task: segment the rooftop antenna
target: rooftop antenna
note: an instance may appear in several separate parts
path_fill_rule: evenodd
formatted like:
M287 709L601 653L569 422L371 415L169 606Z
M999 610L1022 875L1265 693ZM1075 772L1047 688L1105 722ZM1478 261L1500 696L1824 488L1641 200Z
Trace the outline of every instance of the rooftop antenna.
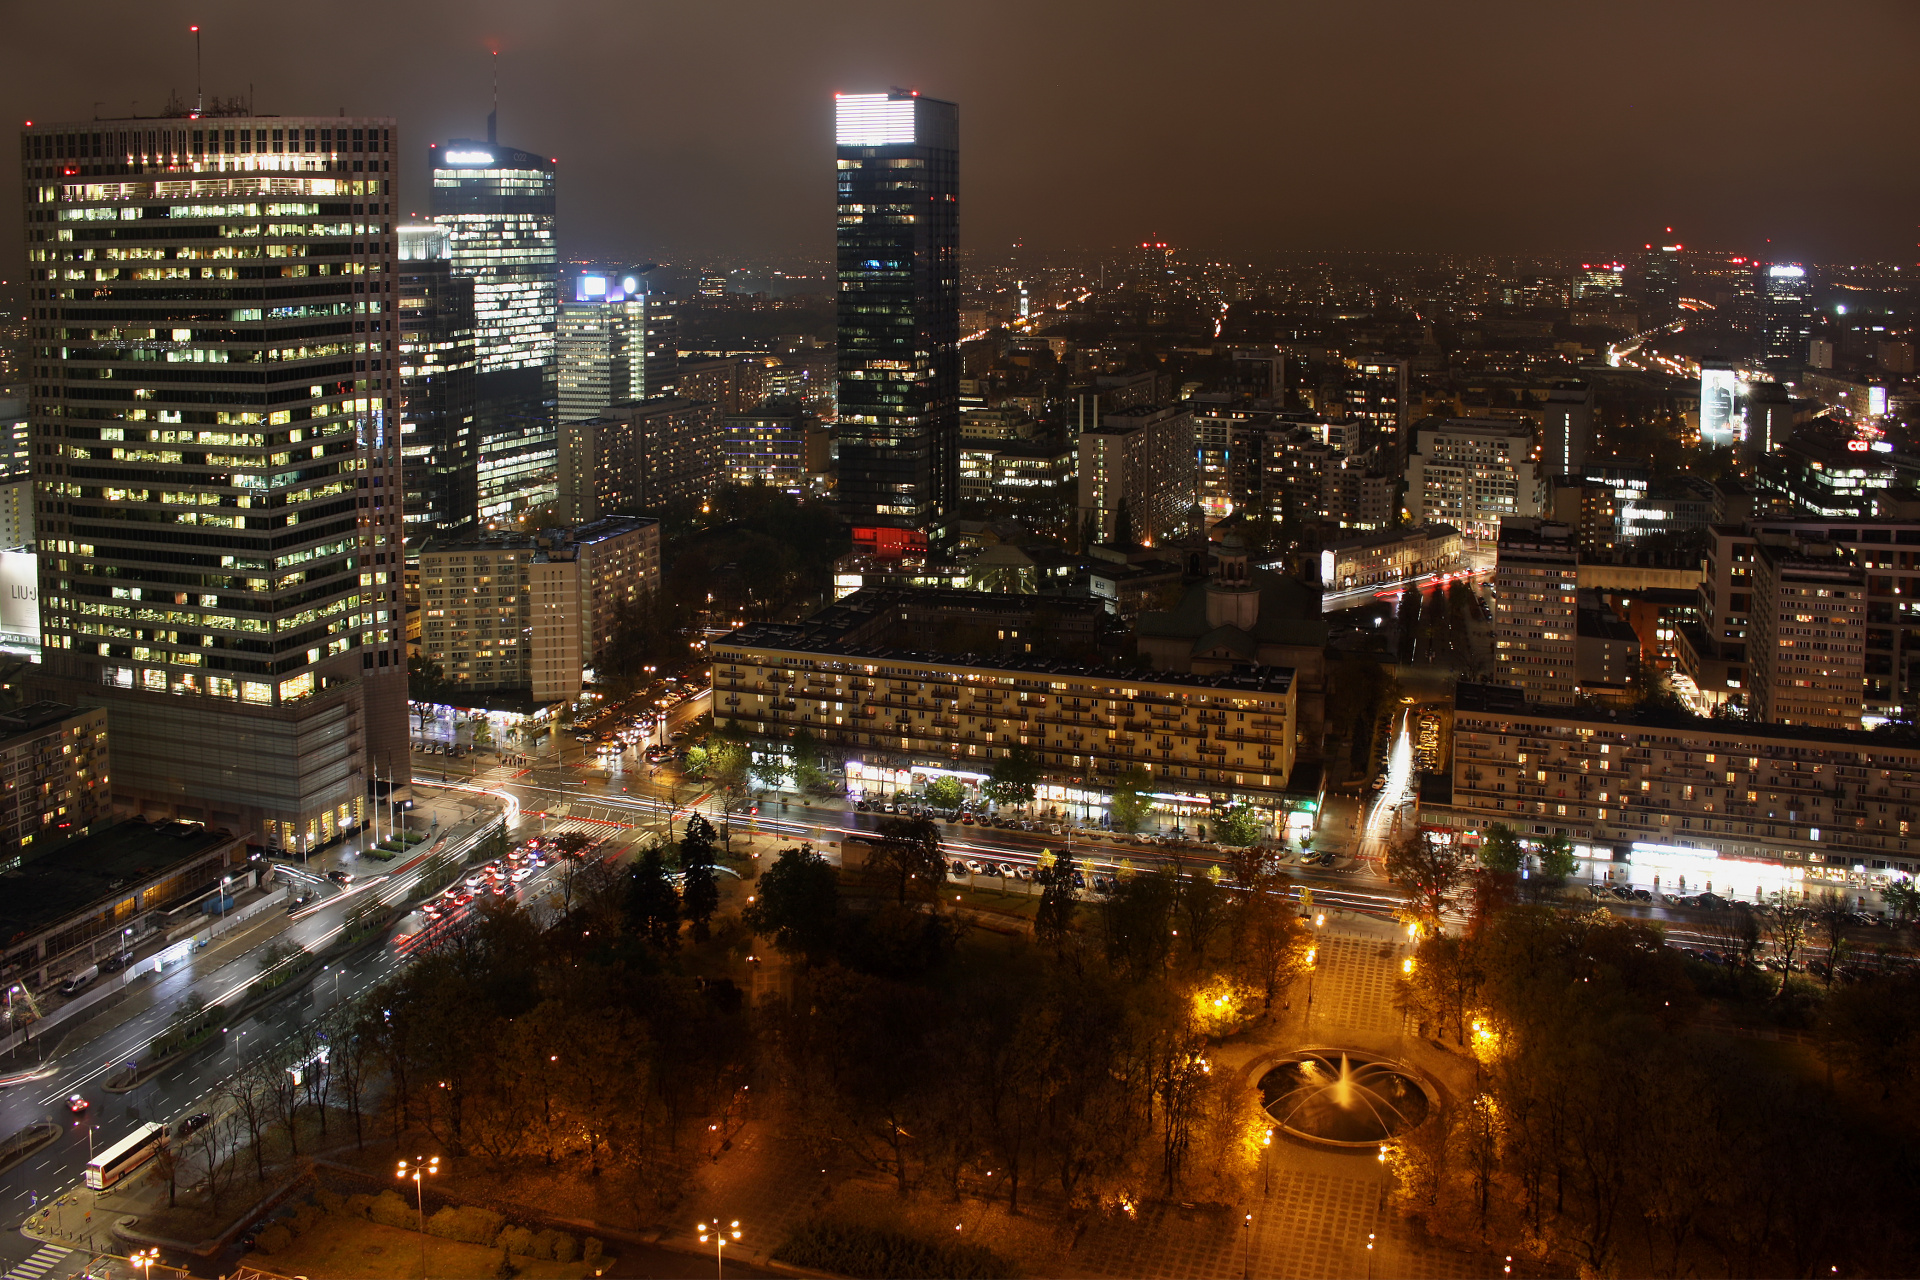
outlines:
M490 147L497 146L498 81L498 53L497 49L492 52L493 81L492 110L487 119L487 140Z
M195 36L196 56L196 100L195 117L199 117L204 111L201 32L199 24L192 24L189 31Z

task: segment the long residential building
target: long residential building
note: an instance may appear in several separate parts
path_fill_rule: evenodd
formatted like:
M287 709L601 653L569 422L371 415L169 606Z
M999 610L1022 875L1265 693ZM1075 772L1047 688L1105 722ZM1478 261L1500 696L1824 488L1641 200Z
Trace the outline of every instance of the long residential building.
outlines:
M1451 804L1422 806L1421 821L1428 827L1453 827L1475 838L1494 822L1508 824L1529 839L1564 834L1583 858L1624 868L1632 881L1690 893L1705 890L1746 899L1823 880L1866 885L1876 876L1911 874L1919 861L1920 747L1866 732L1711 719L1636 720L1630 711L1539 705L1501 686L1462 684L1456 690Z
M1147 771L1163 795L1196 804L1246 802L1272 810L1283 806L1295 756L1298 693L1292 669L1268 667L1209 674L1131 671L1011 658L958 657L846 642L844 621L824 615L819 623L752 623L713 643L713 713L718 727L734 726L758 739L756 751L781 753L783 741L804 730L845 761L850 785L894 789L915 775L952 774L977 783L996 760L1023 748L1038 756L1046 783L1043 798L1079 805L1102 806L1119 775L1136 766Z

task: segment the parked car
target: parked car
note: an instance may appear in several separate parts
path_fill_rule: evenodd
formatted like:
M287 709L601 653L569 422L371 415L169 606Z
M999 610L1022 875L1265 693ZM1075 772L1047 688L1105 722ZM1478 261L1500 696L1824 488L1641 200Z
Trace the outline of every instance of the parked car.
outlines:
M210 1123L213 1118L211 1113L202 1112L191 1115L182 1120L177 1128L176 1136L184 1138Z

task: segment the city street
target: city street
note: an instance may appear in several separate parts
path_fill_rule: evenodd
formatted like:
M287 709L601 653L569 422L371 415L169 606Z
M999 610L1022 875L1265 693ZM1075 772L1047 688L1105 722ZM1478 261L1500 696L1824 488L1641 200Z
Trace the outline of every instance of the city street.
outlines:
M404 959L398 936L318 972L303 988L232 1023L214 1042L125 1094L102 1087L120 1067L139 1058L191 994L209 1003L236 1003L259 974L266 949L286 941L319 951L339 935L347 912L365 900L398 901L406 896L421 875L417 857L392 873L368 875L296 913L273 910L164 973L145 980L71 1024L59 1024L0 1067L8 1077L33 1071L34 1077L0 1090L0 1133L11 1134L37 1121L52 1120L62 1125L63 1135L0 1174L0 1214L17 1222L56 1203L79 1183L91 1151L105 1148L145 1122L175 1123L185 1116L209 1108L209 1096L247 1056L288 1039L296 1029L382 980ZM10 1232L0 1239L0 1264L11 1268L38 1250L38 1243ZM480 839L484 823L470 822L450 833L445 851L459 856ZM92 1221L68 1224L74 1233L93 1226L96 1244L106 1248L110 1217L96 1213ZM51 1280L84 1266L85 1250L69 1255L43 1274ZM90 1105L77 1115L69 1111L66 1099L77 1092Z

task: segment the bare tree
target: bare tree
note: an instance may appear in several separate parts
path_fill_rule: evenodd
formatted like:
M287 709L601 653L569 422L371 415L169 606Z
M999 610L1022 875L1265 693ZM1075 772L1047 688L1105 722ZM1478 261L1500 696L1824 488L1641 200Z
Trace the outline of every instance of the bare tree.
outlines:
M1853 908L1846 894L1830 889L1821 892L1813 898L1808 909L1814 932L1825 942L1827 954L1823 975L1826 986L1831 987L1846 946L1845 930L1853 924Z
M297 1053L282 1053L270 1055L263 1063L268 1110L272 1119L286 1133L289 1155L299 1156L297 1126L299 1121L303 1094L301 1068Z
M1385 862L1385 871L1390 880L1407 898L1409 912L1419 921L1423 932L1434 933L1441 929L1445 913L1450 910L1465 884L1467 857L1464 847L1456 842L1442 842L1431 832L1419 831L1390 846Z
M263 1134L271 1119L270 1087L268 1083L269 1063L256 1059L249 1062L220 1086L215 1101L225 1103L246 1133L250 1150L254 1159L257 1181L264 1186L265 1180Z

